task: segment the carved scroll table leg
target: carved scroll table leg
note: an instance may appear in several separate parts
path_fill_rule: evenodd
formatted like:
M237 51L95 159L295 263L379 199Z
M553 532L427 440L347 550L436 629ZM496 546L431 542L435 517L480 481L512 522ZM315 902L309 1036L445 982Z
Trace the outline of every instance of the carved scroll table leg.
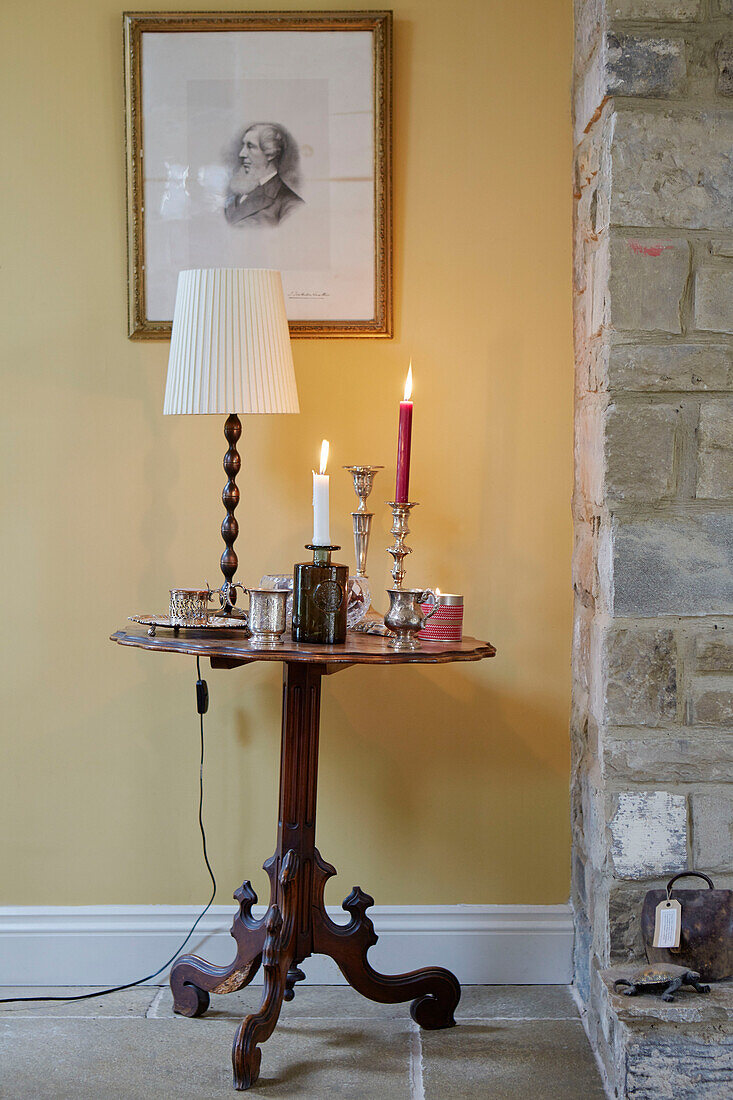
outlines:
M243 988L252 980L259 968L266 936L265 921L253 919L251 911L258 898L248 880L235 893L234 897L239 903L239 911L234 919L231 933L237 944L237 952L234 962L228 967L216 966L193 954L181 956L171 969L170 982L174 1000L174 1012L190 1017L202 1016L209 1006L209 996L211 992L223 994Z
M439 967L430 967L399 975L382 975L372 968L366 957L369 948L377 943L378 938L366 910L374 904L374 899L355 887L342 905L352 918L347 926L340 926L331 921L321 907L314 916L315 951L333 958L351 986L364 996L377 1002L391 1004L412 1000L410 1011L413 1020L425 1030L435 1030L455 1026L454 1013L460 999L461 989L459 982L451 972ZM323 883L335 870L319 858L319 871L324 875Z
M265 1042L275 1028L286 992L288 976L293 967L296 933L296 913L298 906L301 861L297 851L290 848L280 860L280 870L276 882L271 878L276 890L277 901L272 904L266 918L266 935L262 957L264 976L264 987L262 1001L258 1012L247 1017L240 1026L234 1040L232 1054L235 1089L246 1090L258 1079L261 1060L259 1044ZM265 864L271 876L278 861L277 854Z
M291 962L283 950L282 939L283 919L278 906L274 904L267 915L267 931L262 959L264 975L264 987L262 1001L258 1012L247 1017L241 1024L235 1036L232 1051L234 1086L236 1090L245 1090L251 1087L259 1077L261 1054L258 1044L265 1042L276 1026L285 993L286 974Z

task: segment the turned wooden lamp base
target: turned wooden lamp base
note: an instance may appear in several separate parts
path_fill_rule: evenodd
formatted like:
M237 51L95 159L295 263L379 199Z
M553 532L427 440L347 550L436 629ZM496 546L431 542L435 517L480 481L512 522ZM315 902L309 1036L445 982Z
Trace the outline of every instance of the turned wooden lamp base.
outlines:
M260 1009L242 1021L235 1036L232 1053L235 1089L246 1090L258 1079L261 1059L259 1044L267 1040L276 1026L283 1000L293 1000L295 983L305 977L299 965L312 954L324 954L333 958L352 987L369 999L388 1004L412 1000L411 1014L416 1023L428 1030L451 1027L462 990L453 973L437 966L388 977L377 973L366 960L368 949L378 941L367 910L375 901L359 888L354 888L342 905L351 918L346 926L335 924L327 915L324 902L325 883L336 871L315 848L316 804L321 677L329 670L324 662L286 661L284 679L278 838L276 853L263 865L270 879L270 903L264 918L255 921L251 911L258 898L248 880L234 895L240 906L230 931L237 944L236 958L229 967L217 967L194 955L181 956L172 968L170 979L176 1013L191 1017L203 1015L209 1004L209 993L225 994L245 987L263 966L264 986Z

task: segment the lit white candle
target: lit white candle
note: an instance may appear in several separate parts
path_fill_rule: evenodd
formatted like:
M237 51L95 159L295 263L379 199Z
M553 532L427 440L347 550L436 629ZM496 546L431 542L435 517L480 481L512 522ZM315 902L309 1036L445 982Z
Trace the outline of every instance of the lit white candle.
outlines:
M323 440L321 450L320 471L317 475L313 470L313 498L314 524L312 544L316 546L331 546L329 514L329 477L325 473L329 450L329 444L328 440Z

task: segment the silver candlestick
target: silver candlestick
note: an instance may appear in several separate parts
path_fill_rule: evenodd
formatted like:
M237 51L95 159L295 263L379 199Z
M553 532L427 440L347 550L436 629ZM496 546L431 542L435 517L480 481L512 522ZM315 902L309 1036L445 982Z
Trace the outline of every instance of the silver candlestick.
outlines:
M405 545L405 539L409 531L409 521L411 509L417 506L417 502L398 502L392 501L387 503L392 510L393 522L390 531L395 537L394 545L386 550L392 555L394 560L391 572L394 581L395 589L401 589L403 585L403 580L406 572L403 563L404 558L412 552L412 548Z
M353 528L357 577L366 577L367 558L373 514L367 511L367 499L372 489L375 475L383 467L375 465L354 465L342 467L353 475L354 488L359 500L359 505L357 511L351 513Z

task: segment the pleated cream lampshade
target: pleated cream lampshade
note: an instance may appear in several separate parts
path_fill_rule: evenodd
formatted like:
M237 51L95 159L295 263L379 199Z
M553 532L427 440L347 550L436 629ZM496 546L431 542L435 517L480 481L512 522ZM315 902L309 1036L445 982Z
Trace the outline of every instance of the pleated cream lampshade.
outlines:
M274 269L186 269L179 274L173 322L163 414L298 413L299 407L286 310L280 272Z

